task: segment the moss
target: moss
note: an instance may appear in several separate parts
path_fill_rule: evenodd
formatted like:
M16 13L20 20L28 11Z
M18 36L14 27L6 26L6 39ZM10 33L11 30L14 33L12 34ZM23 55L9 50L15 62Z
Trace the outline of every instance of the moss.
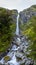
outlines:
M4 59L5 62L9 61L11 58L9 56L5 56Z

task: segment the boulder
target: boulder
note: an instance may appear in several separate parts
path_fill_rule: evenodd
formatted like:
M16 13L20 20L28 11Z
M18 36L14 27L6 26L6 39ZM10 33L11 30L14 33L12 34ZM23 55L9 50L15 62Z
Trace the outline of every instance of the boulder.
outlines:
M22 55L24 54L18 51L17 52L16 54L17 60L22 60L24 56Z
M4 59L5 62L7 62L11 59L10 56L5 56Z
M26 65L34 65L34 61L30 59L28 59L25 64Z

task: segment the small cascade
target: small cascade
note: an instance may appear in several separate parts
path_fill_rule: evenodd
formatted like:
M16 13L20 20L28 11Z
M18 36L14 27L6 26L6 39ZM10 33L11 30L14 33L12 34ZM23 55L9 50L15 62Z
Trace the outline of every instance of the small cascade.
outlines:
M16 35L19 35L19 13L17 17L16 28Z
M30 65L31 62L32 64L32 60L27 58L26 54L29 52L26 52L26 51L28 47L28 43L25 41L24 43L24 39L22 43L21 39L22 41L22 37L20 40L18 37L16 41L18 41L17 45L19 43L21 45L18 46L15 44L13 44L11 49L7 55L8 56L11 58L8 62L7 60L7 63L5 62L4 57L0 60L0 63L6 65L22 65L24 62L25 64L24 65ZM18 62L18 58L22 58L19 60ZM20 43L21 40L21 44ZM22 53L22 51L23 51L23 52ZM22 60L21 61L21 59L22 59Z
M7 62L11 65L19 65L19 63L17 62L17 60L16 60L16 56L15 56L16 50L17 50L16 45L13 46L10 53L11 54L11 60ZM12 51L12 50L14 50ZM14 52L15 51L15 52ZM13 53L12 52L13 52ZM13 55L13 56L12 56Z
M11 60L7 62L11 65L19 65L16 59L15 52Z

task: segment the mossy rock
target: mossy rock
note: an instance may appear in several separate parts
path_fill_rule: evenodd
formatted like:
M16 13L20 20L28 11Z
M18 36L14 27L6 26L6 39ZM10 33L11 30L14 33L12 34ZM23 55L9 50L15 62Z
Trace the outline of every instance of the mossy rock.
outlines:
M19 64L21 65L25 65L25 63L21 63L23 64Z
M5 56L4 59L5 62L9 61L11 59L10 56Z
M23 60L21 58L17 57L17 61Z

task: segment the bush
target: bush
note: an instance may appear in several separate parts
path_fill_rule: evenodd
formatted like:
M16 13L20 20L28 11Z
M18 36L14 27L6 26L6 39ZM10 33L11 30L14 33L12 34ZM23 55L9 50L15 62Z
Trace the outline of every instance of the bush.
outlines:
M10 45L12 39L14 35L15 29L16 26L14 21L13 20L12 16L13 16L11 11L3 8L0 8L0 52L5 52L8 48Z

